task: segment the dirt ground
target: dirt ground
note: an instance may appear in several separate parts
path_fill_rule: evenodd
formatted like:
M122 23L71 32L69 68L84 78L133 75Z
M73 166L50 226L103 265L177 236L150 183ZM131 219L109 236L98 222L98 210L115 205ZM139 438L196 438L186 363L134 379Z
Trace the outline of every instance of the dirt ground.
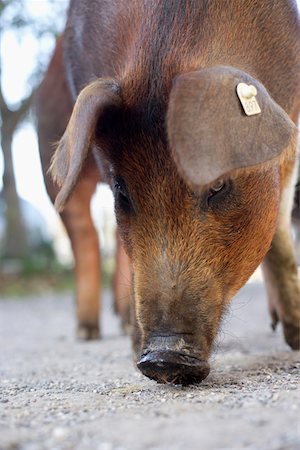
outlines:
M160 385L143 377L133 368L129 338L120 335L118 320L113 316L108 292L105 296L103 320L104 340L82 344L74 339L74 320L72 295L47 295L37 298L15 299L1 299L0 304L0 449L13 450L136 450L153 449L166 450L193 449L197 450L224 449L300 450L300 352L291 352L284 343L279 329L275 334L270 329L263 285L255 281L246 286L235 300L224 322L211 363L212 367L209 377L199 385L186 388Z

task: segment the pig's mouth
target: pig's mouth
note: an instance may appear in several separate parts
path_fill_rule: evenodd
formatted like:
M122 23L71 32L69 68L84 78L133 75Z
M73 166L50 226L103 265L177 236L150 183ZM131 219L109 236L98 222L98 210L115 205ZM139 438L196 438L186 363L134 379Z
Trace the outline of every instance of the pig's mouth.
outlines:
M182 353L168 350L156 350L152 351L145 351L137 364L138 369L147 377L161 383L167 384L186 385L199 383L207 377L210 371L210 368L208 362L199 358Z

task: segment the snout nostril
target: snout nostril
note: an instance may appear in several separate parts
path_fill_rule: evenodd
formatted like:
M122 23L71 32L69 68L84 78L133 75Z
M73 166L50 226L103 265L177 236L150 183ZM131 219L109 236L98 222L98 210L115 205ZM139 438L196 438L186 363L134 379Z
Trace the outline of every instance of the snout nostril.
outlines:
M183 384L183 385L199 383L208 376L210 370L207 362L193 357L172 351L152 351L142 355L141 360L136 364L141 372L148 377L155 380L160 383L164 383Z

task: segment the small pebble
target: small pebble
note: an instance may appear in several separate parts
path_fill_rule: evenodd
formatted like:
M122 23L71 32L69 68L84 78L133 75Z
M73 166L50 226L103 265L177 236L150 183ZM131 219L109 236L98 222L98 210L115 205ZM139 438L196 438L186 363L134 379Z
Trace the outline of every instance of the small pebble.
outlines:
M57 439L58 440L64 440L68 435L69 434L68 429L61 427L56 427L58 428L54 428L53 433L53 437Z

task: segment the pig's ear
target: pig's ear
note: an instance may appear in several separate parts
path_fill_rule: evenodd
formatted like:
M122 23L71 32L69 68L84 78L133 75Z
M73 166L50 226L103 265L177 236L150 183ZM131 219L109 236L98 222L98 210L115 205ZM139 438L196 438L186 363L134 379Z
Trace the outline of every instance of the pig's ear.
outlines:
M108 79L98 79L83 89L79 95L76 102L66 130L59 143L53 158L50 170L55 181L61 188L56 198L55 205L58 211L62 210L71 193L77 182L88 154L93 144L97 125L108 108L120 106L121 101L119 85L114 80Z
M196 189L211 183L218 178L229 174L236 169L254 166L277 157L287 148L297 131L295 126L288 116L278 104L274 102L262 84L247 74L234 68L221 66L188 73L180 76L175 79L170 96L167 121L168 138L176 164L181 175L189 185ZM245 105L246 112L259 112L253 115L247 115L237 94L238 87L242 83L247 85L242 100L251 101L251 96L255 103Z

